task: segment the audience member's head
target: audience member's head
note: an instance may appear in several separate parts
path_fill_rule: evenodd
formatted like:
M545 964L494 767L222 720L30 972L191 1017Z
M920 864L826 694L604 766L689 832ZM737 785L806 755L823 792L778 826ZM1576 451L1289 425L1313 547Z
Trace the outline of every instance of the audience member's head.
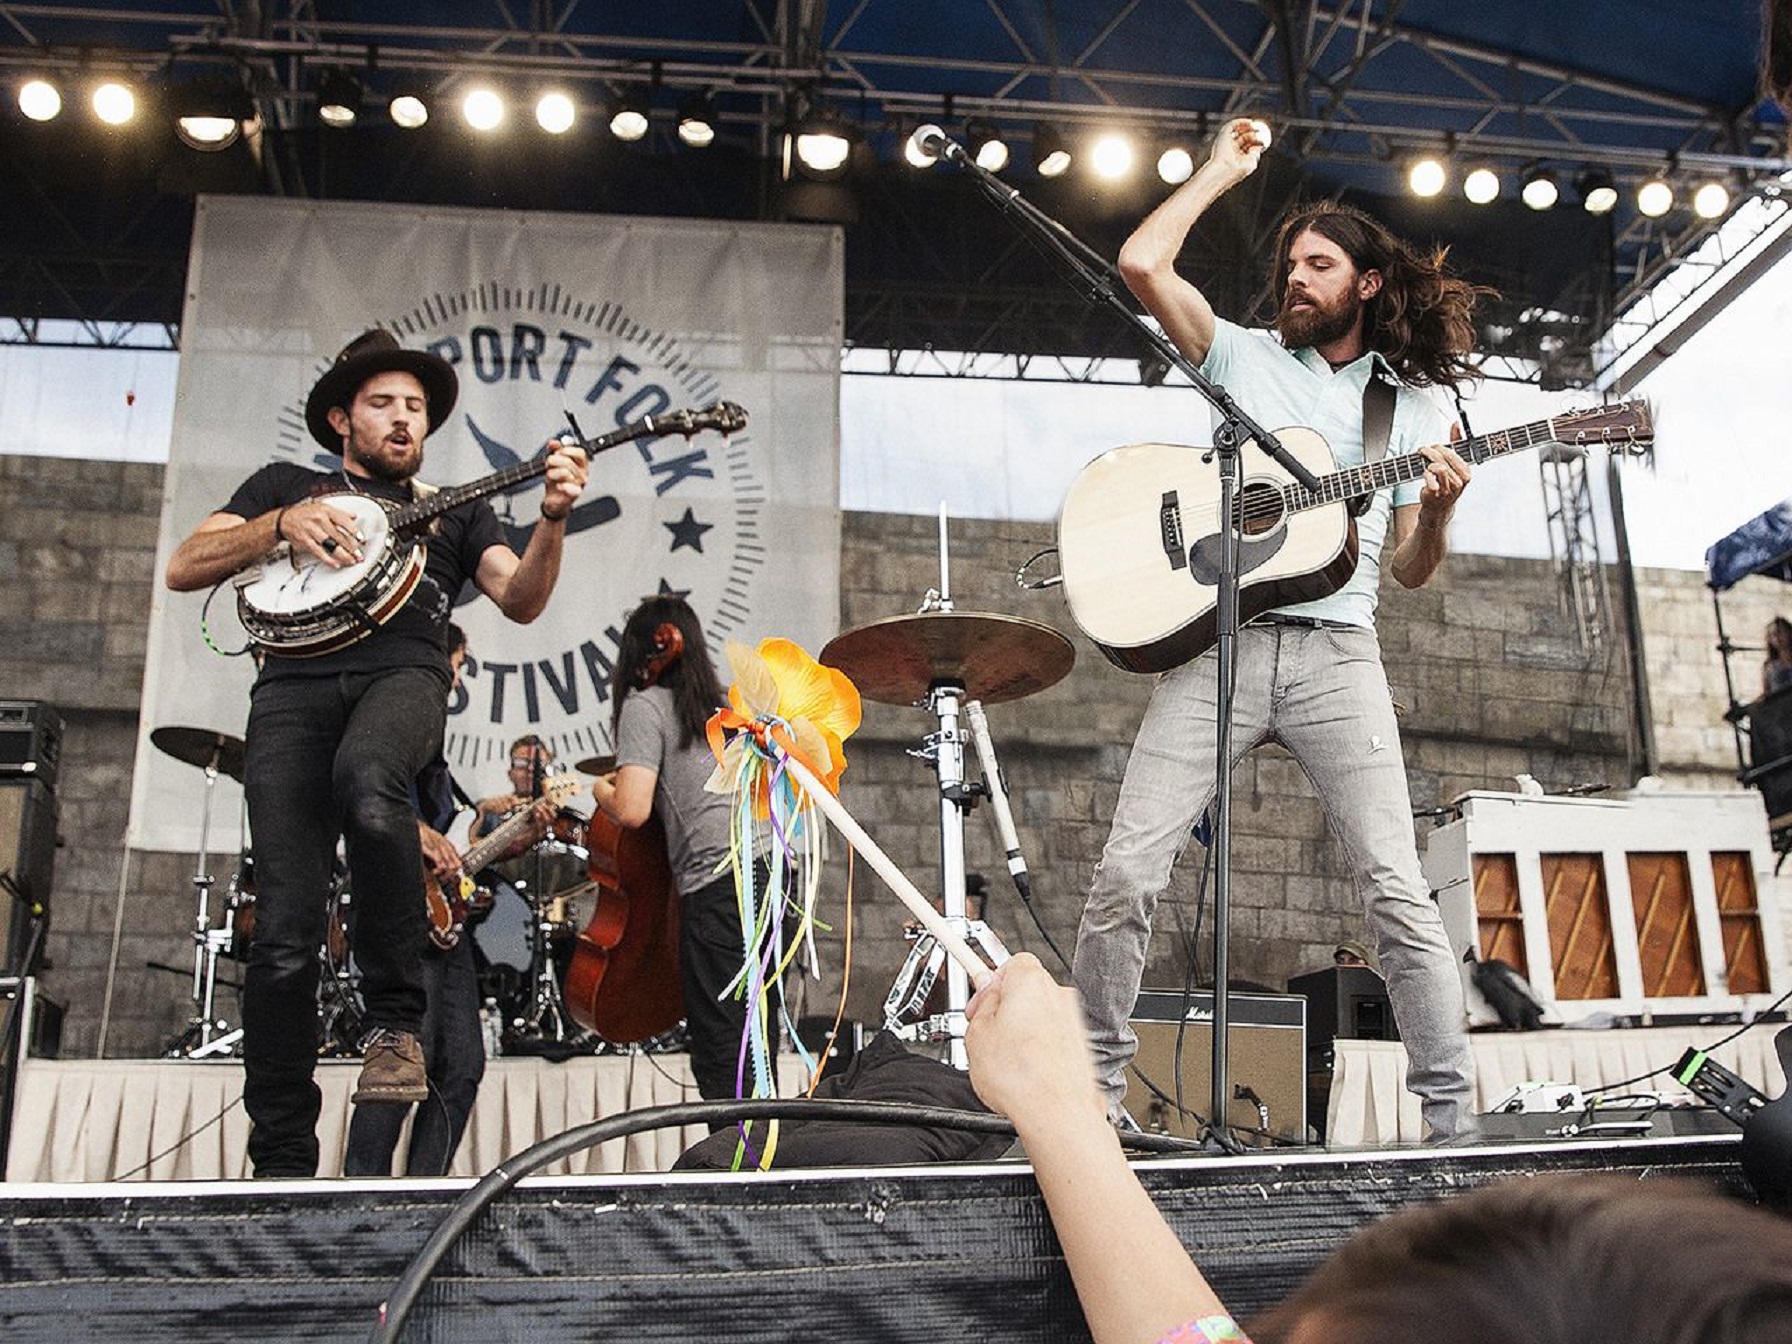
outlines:
M1249 1333L1256 1344L1471 1344L1475 1341L1536 1344L1792 1344L1792 1221L1679 1181L1566 1175L1518 1179L1394 1215L1361 1231L1322 1264L1290 1299L1253 1323Z

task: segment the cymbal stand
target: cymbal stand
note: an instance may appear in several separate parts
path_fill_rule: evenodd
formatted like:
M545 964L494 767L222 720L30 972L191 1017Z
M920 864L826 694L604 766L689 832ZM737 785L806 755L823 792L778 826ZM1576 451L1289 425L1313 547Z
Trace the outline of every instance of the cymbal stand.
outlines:
M516 1024L516 1036L541 1042L565 1042L585 1034L569 1020L554 962L550 936L555 926L552 915L552 898L546 890L543 843L538 843L533 850L534 888L526 894L532 912L531 959L533 982L530 1009Z
M932 761L938 782L941 825L941 866L942 912L949 927L995 966L1008 959L1007 950L982 921L968 918L964 851L964 817L975 803L978 788L966 784L964 769L967 735L958 722L966 688L961 681L941 679L931 686L926 704L938 719L938 728L912 756ZM885 1002L885 1027L906 1041L948 1041L949 1062L960 1070L969 1067L964 1046L965 1010L970 994L969 974L955 960L948 958L932 934L917 931ZM943 964L946 971L946 1010L905 1026L901 1021L906 1014L921 1011ZM921 611L954 609L948 592L928 592ZM941 529L942 589L948 583L943 513Z
M214 929L209 914L209 896L215 880L209 872L209 829L212 804L222 746L215 748L204 766L205 784L202 806L201 837L192 880L197 904L192 936L195 944L192 989L195 1011L187 1026L165 1052L169 1057L200 1058L228 1054L242 1036L241 1028L233 1029L216 1011L218 959L231 940L231 930L228 923Z

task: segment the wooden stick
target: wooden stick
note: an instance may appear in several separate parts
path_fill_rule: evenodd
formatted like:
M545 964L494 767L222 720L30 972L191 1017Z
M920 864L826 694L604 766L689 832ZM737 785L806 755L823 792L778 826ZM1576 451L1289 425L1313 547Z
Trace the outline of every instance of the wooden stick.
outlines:
M774 746L786 766L815 804L856 850L865 856L870 865L940 945L968 974L974 988L980 988L993 976L990 967L963 939L862 828L833 794L799 759L774 742Z

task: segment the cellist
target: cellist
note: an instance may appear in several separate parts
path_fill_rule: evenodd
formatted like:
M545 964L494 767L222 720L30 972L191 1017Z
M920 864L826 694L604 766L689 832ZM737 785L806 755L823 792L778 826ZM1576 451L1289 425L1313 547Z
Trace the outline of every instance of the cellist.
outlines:
M717 871L729 852L729 798L704 791L716 763L706 743L705 724L726 699L695 613L681 597L657 596L645 599L625 622L612 680L612 725L616 770L592 782L597 807L622 827L639 828L654 814L663 826L674 886L680 899L679 959L693 1075L704 1100L741 1096L740 1045L749 1010L743 999L723 991L741 972L744 942L732 872Z

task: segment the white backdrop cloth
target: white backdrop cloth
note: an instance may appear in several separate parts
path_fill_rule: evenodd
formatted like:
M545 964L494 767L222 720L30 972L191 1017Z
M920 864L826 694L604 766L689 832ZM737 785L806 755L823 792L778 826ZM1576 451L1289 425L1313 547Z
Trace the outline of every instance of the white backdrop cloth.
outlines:
M587 438L672 410L733 400L751 416L745 433L645 438L600 455L570 527L560 584L544 616L528 627L510 624L482 597L456 611L472 645L463 694L450 708L447 750L459 778L473 796L500 790L509 740L536 732L567 762L608 749L608 677L623 616L645 594L687 592L714 644L781 634L815 651L836 632L839 570L838 394L843 295L841 234L828 228L233 198L201 198L194 233L157 565L260 464L280 460L334 469L303 428L303 400L336 351L376 323L456 364L462 391L451 418L429 435L422 478L435 485L464 484L532 455L574 415ZM148 733L169 724L242 734L253 670L248 659L220 657L201 634L206 594L170 594L158 588L152 615L128 843L143 849L198 850L203 782L198 772L149 747ZM227 852L239 846L240 792L226 779L212 801L209 850ZM492 500L520 550L538 513L539 484ZM209 605L210 641L227 650L244 647L228 585Z

